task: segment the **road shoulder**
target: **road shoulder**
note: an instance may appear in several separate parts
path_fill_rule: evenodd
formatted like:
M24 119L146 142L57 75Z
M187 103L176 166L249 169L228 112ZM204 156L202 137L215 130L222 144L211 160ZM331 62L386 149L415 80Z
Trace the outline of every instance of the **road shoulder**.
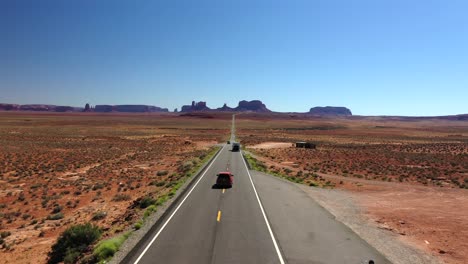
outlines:
M370 259L378 263L390 263L385 257L357 235L349 228L336 220L334 216L317 203L305 192L296 185L282 179L256 171L251 171L252 176L270 223L286 259L286 263L367 263Z
M255 175L255 183L261 186L261 182L266 180L272 182L281 182L284 186L289 185L290 190L294 189L307 197L306 201L311 204L315 204L324 210L339 222L343 224L383 255L392 263L398 264L409 263L421 264L424 263L437 264L442 262L437 259L416 248L410 247L397 238L392 232L379 228L362 213L362 210L347 191L332 189L322 189L294 183L288 181L274 176L259 172L254 171L251 175ZM297 211L303 209L299 204L293 204ZM258 188L265 192L264 188ZM293 262L297 264L302 262ZM276 194L281 196L281 193Z

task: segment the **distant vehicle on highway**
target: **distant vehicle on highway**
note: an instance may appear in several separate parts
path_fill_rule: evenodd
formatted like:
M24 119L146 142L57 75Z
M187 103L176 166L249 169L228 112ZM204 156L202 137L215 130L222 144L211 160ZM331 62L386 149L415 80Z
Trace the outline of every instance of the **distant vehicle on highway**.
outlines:
M217 174L216 187L220 187L231 188L233 184L233 174L229 172L221 172Z
M234 142L232 145L232 151L235 152L240 151L240 143Z

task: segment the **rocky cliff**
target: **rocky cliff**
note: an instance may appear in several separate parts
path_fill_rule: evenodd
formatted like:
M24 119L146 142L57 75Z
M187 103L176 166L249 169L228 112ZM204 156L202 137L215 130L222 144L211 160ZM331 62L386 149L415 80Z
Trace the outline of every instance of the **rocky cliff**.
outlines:
M230 112L234 111L234 108L232 108L228 106L227 106L226 102L223 106L223 107L218 108L215 110L219 111L223 111Z

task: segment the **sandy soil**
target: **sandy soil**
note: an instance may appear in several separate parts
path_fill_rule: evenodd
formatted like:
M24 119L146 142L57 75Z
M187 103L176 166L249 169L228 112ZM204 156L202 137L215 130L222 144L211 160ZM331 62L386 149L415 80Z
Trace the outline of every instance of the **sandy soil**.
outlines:
M454 189L431 187L411 186L399 184L373 185L372 183L364 185L361 190L353 190L352 194L355 199L364 209L364 213L381 228L400 235L400 239L409 244L417 247L441 259L447 263L467 263L468 259L468 207L468 191L460 189Z

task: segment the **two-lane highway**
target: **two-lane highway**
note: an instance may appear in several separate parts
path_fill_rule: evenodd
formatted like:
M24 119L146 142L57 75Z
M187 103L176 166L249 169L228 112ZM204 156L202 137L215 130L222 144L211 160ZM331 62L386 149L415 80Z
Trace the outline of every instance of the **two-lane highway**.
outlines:
M386 259L346 227L333 219L323 210L291 184L270 176L258 176L254 173L250 173L240 152L231 152L231 144L226 144L203 173L165 217L152 235L145 241L141 241L123 262L128 263L337 263L363 263L369 259L380 260L375 263L388 263ZM229 189L213 189L219 171L231 171L234 175L234 186ZM231 141L235 140L234 129L235 119L233 115Z
M180 206L174 209L173 217L160 228L155 239L150 241L130 262L135 263L281 263L266 223L242 158L240 152L231 152L230 145L226 144L210 166L205 172ZM234 187L229 189L213 189L217 172L229 170L234 174Z

